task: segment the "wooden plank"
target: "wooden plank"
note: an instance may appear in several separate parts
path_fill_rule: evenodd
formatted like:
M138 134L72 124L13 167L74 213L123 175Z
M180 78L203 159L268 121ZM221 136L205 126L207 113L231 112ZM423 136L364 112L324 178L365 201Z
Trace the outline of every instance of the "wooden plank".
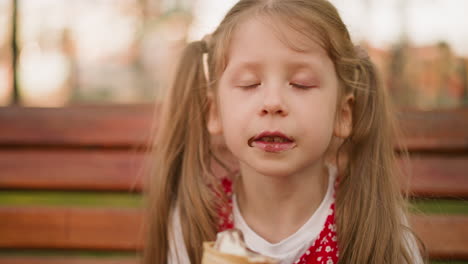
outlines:
M148 105L89 105L85 106L72 106L59 108L4 107L0 109L0 145L15 146L29 145L48 146L88 146L111 147L129 147L146 145L153 118L154 106Z
M31 108L5 107L0 109L0 123L2 127L0 131L0 145L17 146L29 145L48 146L91 146L126 147L146 144L153 118L157 119L159 106L155 107L151 105L104 105L102 106L72 106L61 108ZM411 150L418 151L468 151L468 109L448 110L423 111L415 110L400 110L398 118L404 132L400 142L405 145Z
M409 164L405 162L400 162L400 166L406 171L411 173L406 178L409 184L409 188L411 196L420 197L433 197L456 198L468 198L468 155L460 156L441 156L443 155L432 156L412 155Z
M0 189L64 190L120 191L141 191L143 180L143 166L146 155L142 152L123 150L91 150L87 151L69 150L56 151L27 149L9 150L0 150ZM409 184L409 190L413 196L428 197L468 197L468 155L462 156L432 156L412 155L411 160L411 177L405 177L404 184ZM222 171L219 167L216 171Z
M54 190L91 190L98 191L102 190L115 191L141 191L142 187L143 175L141 172L145 155L141 152L130 150L115 150L111 151L101 150L92 150L88 151L80 150L62 150L58 151L40 150L0 150L0 189L31 189Z
M468 216L460 216L420 215L413 215L411 218L411 225L417 234L424 242L429 252L430 258L449 259L459 259L468 260Z
M460 109L424 111L412 110L401 110L398 115L398 118L403 132L403 136L400 140L401 144L405 145L411 151L468 151L468 108L462 108Z
M110 258L106 258L76 257L59 257L61 256L54 257L32 256L25 257L13 256L0 256L0 263L5 264L65 264L63 263L70 264L136 264L140 263L138 258L123 257L119 258L115 257Z
M134 251L142 248L142 239L143 229L140 209L109 209L71 208L15 208L0 208L0 248L58 249L87 249L110 250L121 250Z
M144 232L142 225L141 211L132 209L119 210L113 209L49 208L0 208L0 248L25 248L42 249L46 248L61 249L91 249L114 250L132 250L139 251L142 247L141 236ZM468 216L413 215L410 220L413 228L426 244L432 258L451 258L468 260Z

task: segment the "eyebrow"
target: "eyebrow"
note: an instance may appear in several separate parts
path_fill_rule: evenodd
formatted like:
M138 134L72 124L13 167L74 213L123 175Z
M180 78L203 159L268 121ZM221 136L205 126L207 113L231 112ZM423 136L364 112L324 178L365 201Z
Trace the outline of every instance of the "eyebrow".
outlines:
M299 60L291 62L287 62L287 66L292 68L295 70L299 69L306 68L314 70L320 68L320 65L319 60L311 59L307 60Z
M251 61L241 61L243 62L236 63L233 67L233 68L236 72L240 70L254 70L262 68L262 63Z
M313 60L297 60L295 61L290 61L286 62L286 65L294 70L302 69L304 68L314 70L320 68L320 64ZM257 62L253 61L244 61L242 62L236 63L235 65L231 67L234 72L236 72L248 70L257 70L262 68L263 67L262 63Z

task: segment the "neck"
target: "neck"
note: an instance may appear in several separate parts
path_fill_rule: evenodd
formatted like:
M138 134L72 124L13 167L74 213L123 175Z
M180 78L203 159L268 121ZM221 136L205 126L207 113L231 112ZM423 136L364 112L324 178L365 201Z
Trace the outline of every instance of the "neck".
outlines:
M275 243L280 241L294 233L309 219L319 206L325 195L328 184L328 169L322 164L308 169L295 174L281 177L274 177L260 174L241 163L241 174L236 185L236 193L239 209L243 217L251 229L252 229L259 235L271 243Z

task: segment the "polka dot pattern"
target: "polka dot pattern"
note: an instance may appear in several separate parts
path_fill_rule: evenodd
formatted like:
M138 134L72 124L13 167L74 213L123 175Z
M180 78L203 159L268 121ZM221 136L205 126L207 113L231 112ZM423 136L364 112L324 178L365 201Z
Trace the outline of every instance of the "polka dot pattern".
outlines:
M331 206L331 212L328 216L324 227L312 246L294 263L297 264L333 264L338 263L338 258L339 256L337 240L336 227L334 210L335 206L333 203Z
M227 178L223 178L221 182L224 191L226 195L230 198L227 204L221 207L219 211L219 217L218 228L219 232L230 229L234 228L234 224L232 212L232 181Z

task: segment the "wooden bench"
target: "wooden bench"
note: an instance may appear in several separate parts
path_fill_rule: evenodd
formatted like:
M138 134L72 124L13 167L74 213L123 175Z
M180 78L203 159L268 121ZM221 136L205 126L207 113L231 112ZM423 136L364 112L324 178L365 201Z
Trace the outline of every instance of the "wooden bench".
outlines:
M81 191L96 193L140 193L142 189L141 166L152 120L157 116L150 105L132 106L78 106L54 109L18 108L12 107L0 109L0 203L3 192L20 191L37 192L41 190L74 192ZM137 263L142 246L143 225L140 206L134 208L69 206L20 206L1 204L0 209L0 264L38 263L117 264ZM399 117L406 135L399 140L410 149L412 163L411 194L419 199L439 199L460 200L463 206L467 205L468 193L468 109L460 110L423 112L417 111L403 111ZM468 214L428 214L414 213L411 218L412 226L425 243L432 259L468 260ZM84 256L68 253L77 251L112 252L109 256ZM121 256L113 252L127 252ZM52 250L53 254L40 254Z

